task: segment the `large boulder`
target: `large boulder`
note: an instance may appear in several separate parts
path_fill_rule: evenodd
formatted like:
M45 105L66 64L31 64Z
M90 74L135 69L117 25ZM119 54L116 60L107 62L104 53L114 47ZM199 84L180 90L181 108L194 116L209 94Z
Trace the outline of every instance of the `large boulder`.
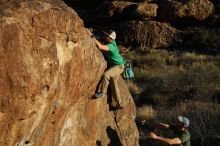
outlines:
M0 6L0 72L1 76L0 81L0 146L21 146L25 145L30 146L92 146L101 145L105 146L109 144L116 145L133 146L138 145L138 132L134 121L135 115L135 106L132 98L125 84L122 80L119 81L122 94L124 109L116 111L111 111L106 97L98 100L92 99L93 94L106 66L103 56L98 50L83 25L83 21L78 16L75 12L60 0L42 0L28 1L24 0L16 1L1 1Z
M90 25L93 24L98 24L102 25L105 24L109 25L111 23L115 22L119 22L129 20L148 20L154 18L157 14L157 10L158 6L156 4L152 4L147 2L143 2L139 3L126 1L105 1L101 3L100 3L93 7L89 9L78 7L76 7L76 11L85 22L85 23Z
M179 16L180 17L193 17L199 20L204 20L209 17L214 13L215 9L213 3L208 0L189 0L188 2L182 5L180 5L180 6L175 13L175 15Z
M130 21L126 22L118 23L109 27L116 29L118 37L117 38L121 44L126 46L141 47L159 48L168 47L172 46L181 41L181 32L171 26L167 23L163 23L154 21Z
M213 14L215 10L213 3L208 0L183 0L179 1L173 0L170 0L166 1L159 1L157 2L159 6L158 14L160 18L166 21L168 20L169 21L174 20L180 18L193 18L196 20L204 20L213 15Z
M73 0L75 1L71 0L62 0L69 5L75 7L73 6L78 6L82 8L91 8L96 6L104 1L124 1L137 2L150 1L152 0Z
M64 0L66 4L67 3L69 5L82 7L85 8L90 8L96 6L94 5L98 5L96 4L102 2L102 0L74 0L74 2L71 0Z
M107 14L112 17L127 18L129 20L148 20L156 16L157 14L157 8L158 8L156 4L146 3L148 2L136 3L131 2L117 1L113 1L108 7L108 9Z

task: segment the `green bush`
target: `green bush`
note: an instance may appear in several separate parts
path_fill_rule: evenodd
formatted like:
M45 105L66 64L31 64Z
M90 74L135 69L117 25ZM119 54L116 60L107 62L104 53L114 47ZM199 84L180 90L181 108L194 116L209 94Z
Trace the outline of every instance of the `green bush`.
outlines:
M203 28L193 29L195 28L190 28L186 30L185 31L185 37L184 41L185 47L197 49L203 49L211 51L219 52L220 44L220 29L218 28L209 29Z

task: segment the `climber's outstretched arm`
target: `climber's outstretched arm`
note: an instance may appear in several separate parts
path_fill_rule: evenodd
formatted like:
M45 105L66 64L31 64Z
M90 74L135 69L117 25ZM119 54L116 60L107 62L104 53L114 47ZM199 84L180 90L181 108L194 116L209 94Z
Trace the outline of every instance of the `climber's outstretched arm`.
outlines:
M166 129L170 128L170 125L169 124L161 123L155 123L154 126L156 128L162 129ZM146 120L142 120L141 123L143 125L147 124L146 123Z
M97 45L99 49L105 51L109 51L109 47L106 45L101 44L97 39L93 37L94 39L95 44Z
M166 138L158 136L153 132L150 132L149 135L149 137L153 138L153 139L167 143L171 145L181 144L182 143L180 139L178 138Z
M158 123L156 126L157 128L162 129L167 129L171 126L170 125L163 123Z
M105 51L109 51L109 49L107 45L104 45L99 42L94 36L88 28L87 31L92 38L93 38L95 43L98 47L99 49Z

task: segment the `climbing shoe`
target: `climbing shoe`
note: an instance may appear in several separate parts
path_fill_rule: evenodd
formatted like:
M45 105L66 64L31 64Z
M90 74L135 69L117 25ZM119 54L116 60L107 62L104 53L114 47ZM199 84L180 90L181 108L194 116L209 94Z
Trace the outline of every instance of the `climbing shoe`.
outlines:
M104 93L103 92L99 92L94 95L94 96L96 99L104 97Z

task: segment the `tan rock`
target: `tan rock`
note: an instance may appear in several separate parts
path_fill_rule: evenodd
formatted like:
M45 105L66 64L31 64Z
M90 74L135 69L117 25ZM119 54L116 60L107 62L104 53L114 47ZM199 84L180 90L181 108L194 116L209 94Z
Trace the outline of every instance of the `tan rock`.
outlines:
M208 0L189 0L187 3L180 6L175 13L177 16L182 17L193 17L199 20L203 20L207 18L213 14L215 9L213 3Z
M174 21L180 18L193 18L196 20L204 20L209 17L213 15L215 10L213 3L208 0L169 0L168 2L158 1L159 8L158 10L158 14L160 18L166 21L174 20Z
M113 1L108 7L108 11L106 12L110 15L108 16L117 17L123 17L124 19L135 20L148 20L156 16L157 14L157 8L158 8L156 4L151 4L146 2L138 3L129 2L121 1Z
M92 8L88 9L78 8L77 11L80 16L85 22L87 24L106 24L128 20L148 20L154 18L157 14L157 10L158 6L155 4L153 4L145 2L138 3L126 1L116 1L110 2L112 1L106 1L108 2L103 2L98 4Z
M71 0L62 0L70 6L76 7L74 6L79 6L83 8L93 8L102 3L106 1L100 0L73 0L75 1ZM136 1L140 2L140 0L110 0L108 1L123 1L134 2L138 2ZM148 0L141 0L142 1L150 1Z
M0 146L41 146L96 146L99 142L104 146L114 141L108 134L112 134L125 146L138 145L138 132L134 122L135 112L135 108L133 100L126 86L121 80L121 86L123 94L125 109L113 112L109 110L109 104L107 104L107 98L96 100L91 99L97 85L104 71L106 64L102 55L98 50L86 31L81 20L75 12L61 1L57 0L41 0L31 1L22 0L18 1L1 1L0 6L0 72L1 76L0 81Z

